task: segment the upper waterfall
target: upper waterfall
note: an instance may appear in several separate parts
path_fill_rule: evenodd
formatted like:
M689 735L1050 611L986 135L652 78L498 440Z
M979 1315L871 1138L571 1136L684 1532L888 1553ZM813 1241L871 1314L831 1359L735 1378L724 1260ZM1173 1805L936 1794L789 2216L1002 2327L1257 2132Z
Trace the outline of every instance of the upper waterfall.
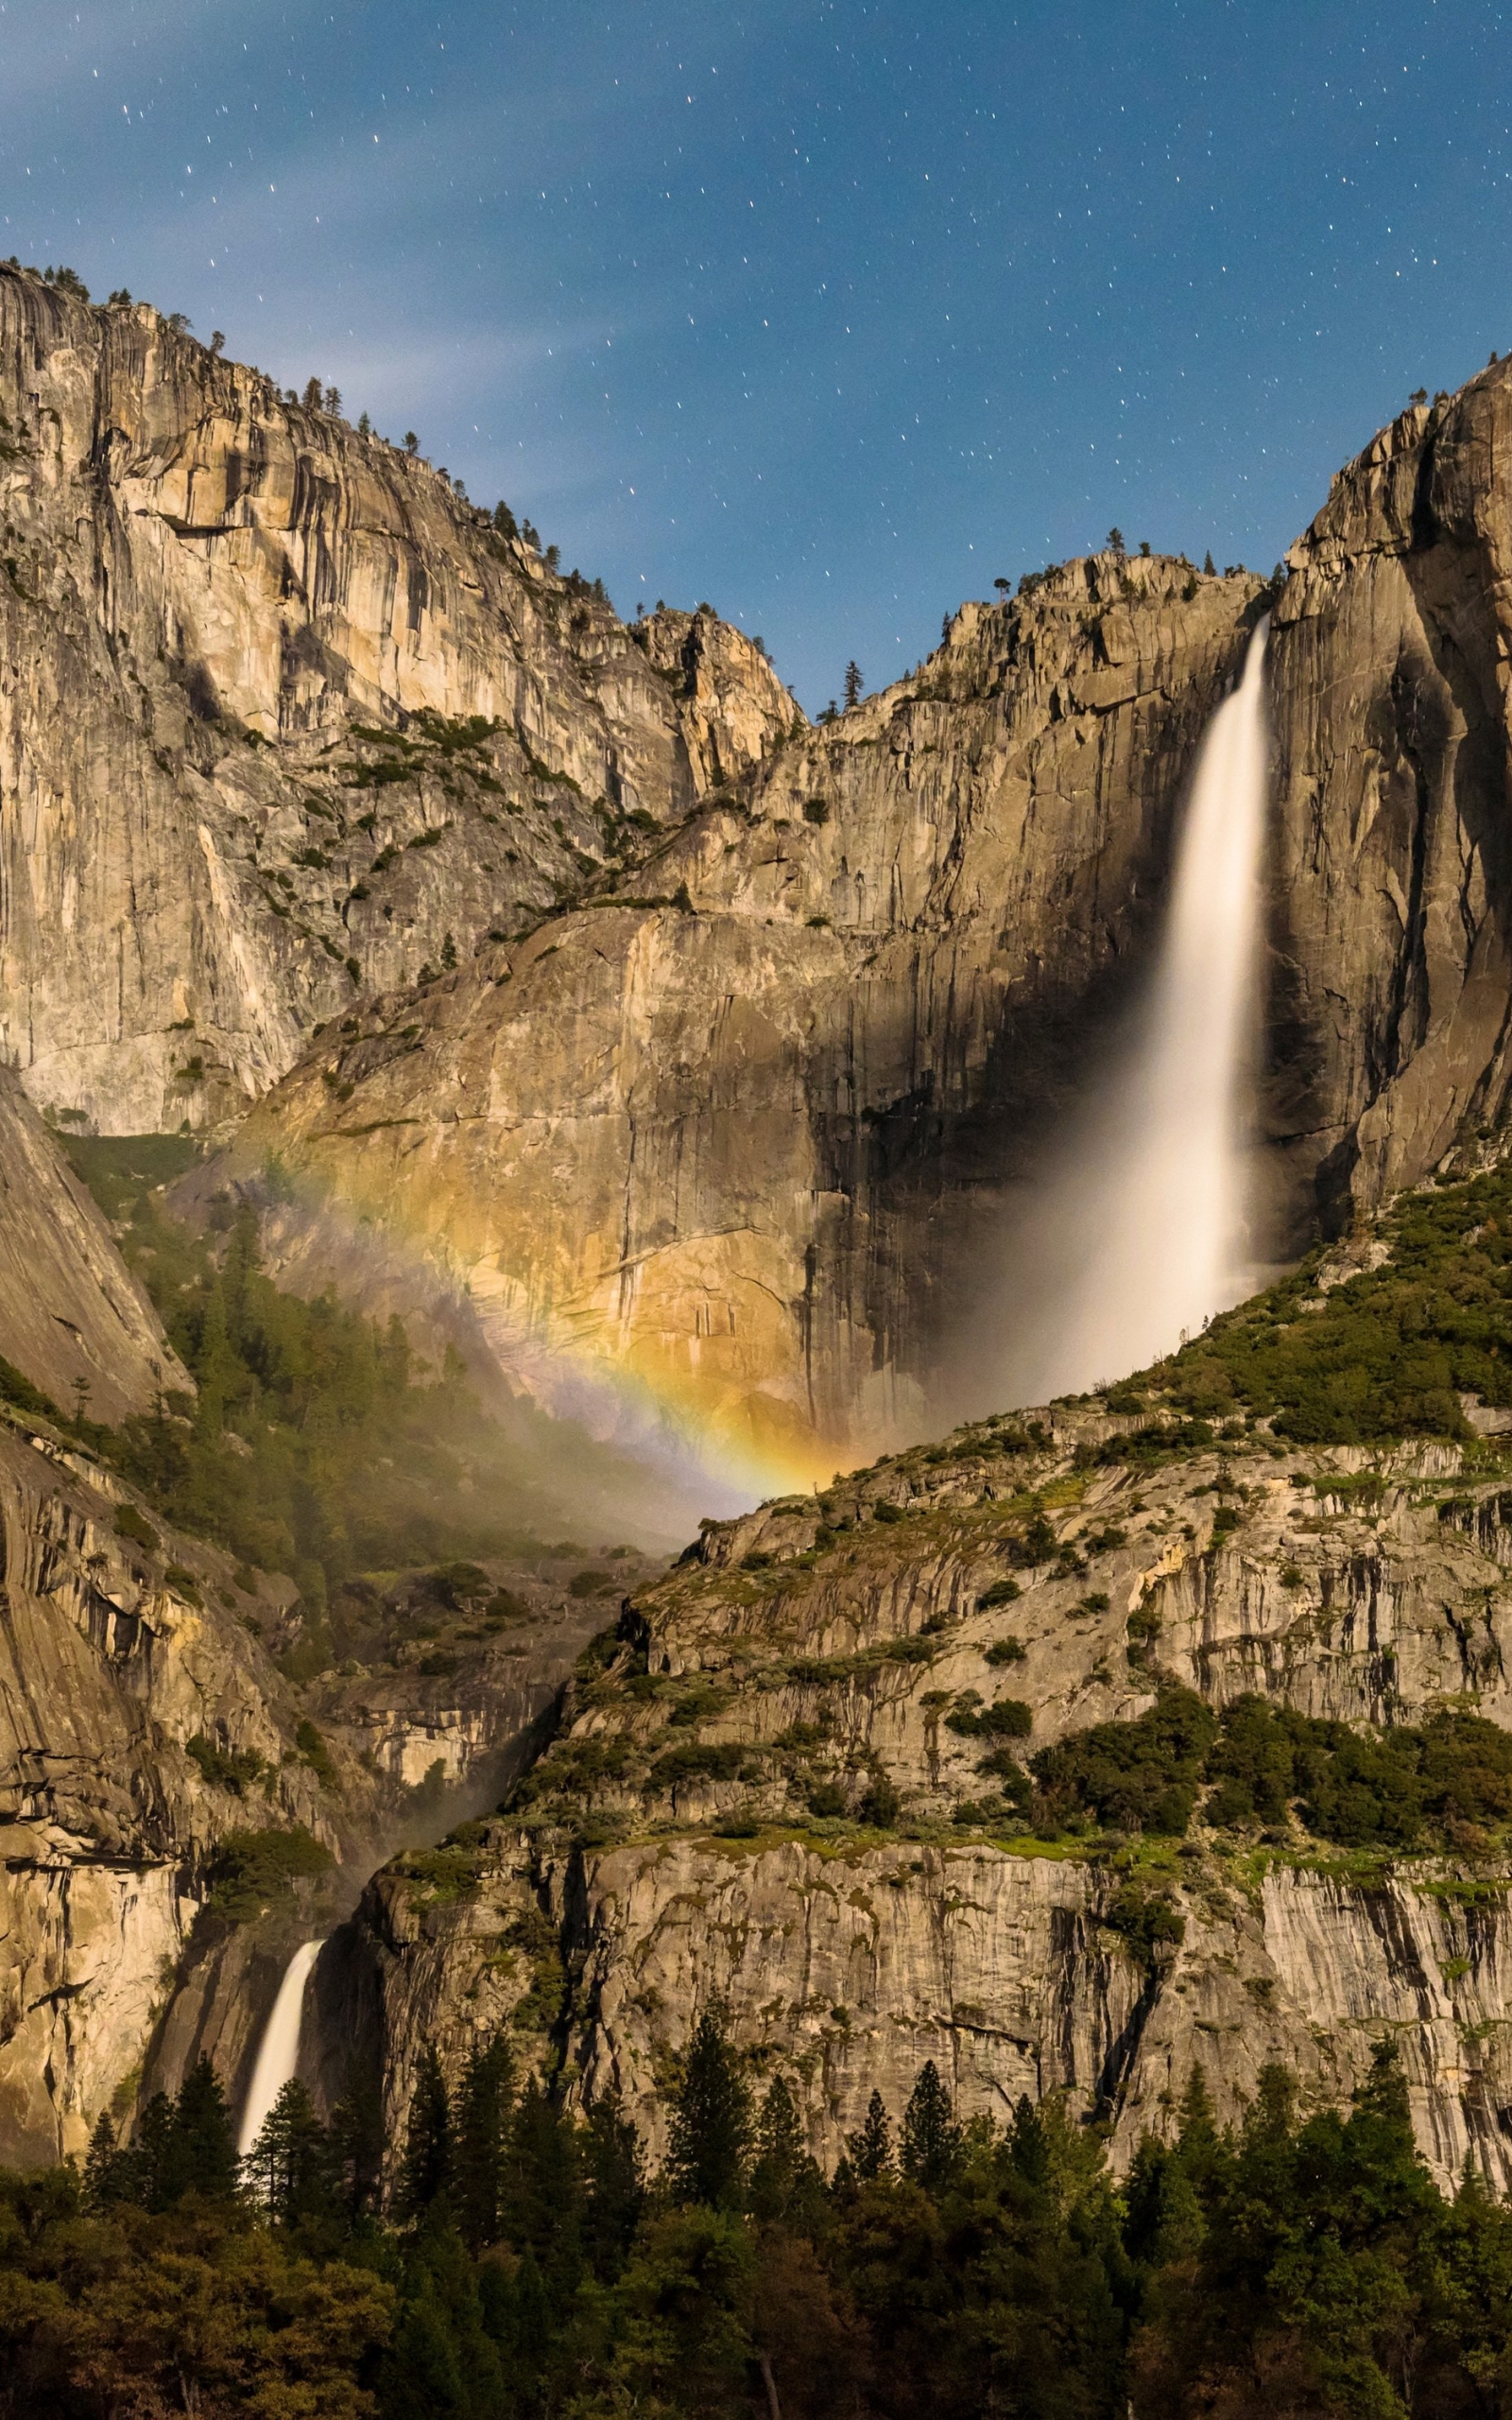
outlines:
M1247 1113L1256 1034L1261 891L1268 789L1264 662L1268 620L1251 637L1240 683L1214 714L1199 749L1182 821L1172 889L1152 984L1057 1152L1024 1223L1011 1288L1018 1305L1009 1355L1012 1400L1035 1402L1113 1379L1156 1358L1246 1292L1254 1255L1246 1233Z

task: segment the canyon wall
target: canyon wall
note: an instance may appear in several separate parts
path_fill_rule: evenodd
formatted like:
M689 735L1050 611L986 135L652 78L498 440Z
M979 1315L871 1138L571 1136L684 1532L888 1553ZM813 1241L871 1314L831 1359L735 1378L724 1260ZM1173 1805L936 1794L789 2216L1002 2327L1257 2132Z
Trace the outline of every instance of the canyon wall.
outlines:
M94 308L22 272L0 271L0 1036L35 1101L99 1130L246 1124L230 1173L245 1184L272 1154L304 1183L285 1248L298 1283L369 1284L365 1244L408 1264L411 1305L454 1307L515 1386L637 1446L687 1447L744 1483L817 1473L885 1438L916 1435L961 1397L951 1340L970 1325L999 1212L1146 959L1185 771L1262 606L1274 606L1269 675L1277 774L1264 1128L1276 1174L1278 1252L1433 1167L1461 1126L1499 1111L1507 1001L1506 363L1393 423L1338 479L1275 592L1165 559L1096 556L1037 578L1011 603L963 606L927 665L829 725L810 728L756 648L703 608L623 625L604 600L472 508L444 474L210 352L143 304Z
M710 801L656 849L629 880L602 878L574 908L411 995L376 1000L332 1030L246 1122L218 1173L250 1184L270 1154L309 1187L309 1216L335 1201L379 1235L400 1237L475 1311L499 1360L553 1409L583 1410L629 1439L671 1431L746 1480L828 1470L876 1435L923 1426L932 1347L962 1298L971 1235L958 1215L979 1188L1003 1183L1067 1095L1089 1037L1147 941L1182 781L1211 707L1238 665L1258 592L1250 578L1201 579L1177 562L1105 558L1069 566L1011 607L961 610L945 647L918 676L769 752L744 798Z
M273 1148L293 1157L318 1194L400 1226L440 1282L478 1309L498 1357L548 1403L582 1402L705 1439L716 1466L767 1480L820 1476L876 1442L916 1435L968 1395L954 1342L983 1319L998 1216L1144 960L1184 774L1263 605L1273 610L1267 677L1276 774L1263 1108L1273 1256L1294 1252L1434 1167L1459 1132L1503 1107L1509 967L1507 461L1512 367L1498 364L1434 407L1413 406L1346 470L1270 594L1246 576L1203 579L1177 562L1095 557L1046 576L1009 605L964 607L927 666L839 719L767 751L737 798L693 815L628 885L601 878L573 913L374 1018L293 1072L245 1130L242 1168ZM421 1027L407 1062L389 1039L401 1015Z
M1028 1720L1016 1758L1100 1721L1128 1722L1177 1682L1220 1707L1246 1693L1367 1729L1468 1704L1503 1727L1512 1718L1509 1502L1500 1478L1465 1472L1458 1443L1274 1454L1263 1430L1134 1469L1095 1459L1119 1424L1094 1405L1044 1414L1036 1446L997 1424L705 1532L669 1578L632 1598L617 1635L580 1668L560 1734L507 1812L461 1833L440 1861L402 1861L376 1878L326 1969L333 2036L384 2066L391 2141L399 2143L421 2044L436 2043L452 2073L494 2025L511 2025L526 2055L588 2098L613 2083L659 2150L665 2086L699 2009L721 1998L755 2075L789 2077L816 2152L833 2164L876 2085L897 2121L921 2064L933 2058L964 2112L1005 2118L1019 2094L1065 2091L1074 2108L1108 2125L1120 2164L1144 2131L1167 2132L1193 2065L1202 2064L1221 2111L1235 2112L1268 2060L1290 2064L1312 2101L1346 2100L1383 2034L1400 2048L1422 2149L1446 2186L1470 2153L1501 2188L1512 2184L1512 1906L1503 1871L1466 1836L1466 1857L1348 1852L1291 1829L1236 1841L1199 1821L1185 1838L1100 1844L1018 1837L983 1760L997 1735L960 1718L1007 1696ZM1036 1512L1049 1525L1031 1569L1018 1542Z
M327 413L287 405L265 375L211 353L145 304L96 309L30 275L0 269L0 1043L37 1103L108 1133L204 1125L238 1113L291 1063L313 1027L368 990L413 982L422 966L465 960L487 932L532 920L652 827L745 768L799 712L755 648L707 614L671 616L654 643L639 644L583 581L565 580L465 501L443 473Z

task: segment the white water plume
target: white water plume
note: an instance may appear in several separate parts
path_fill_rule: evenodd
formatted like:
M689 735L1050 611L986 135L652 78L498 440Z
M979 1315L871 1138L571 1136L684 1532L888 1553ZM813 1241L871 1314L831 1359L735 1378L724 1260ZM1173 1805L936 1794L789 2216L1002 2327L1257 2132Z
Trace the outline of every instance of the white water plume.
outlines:
M1250 1289L1254 1254L1246 1232L1247 1108L1252 1083L1263 851L1268 785L1263 675L1266 622L1251 637L1240 684L1212 717L1194 765L1154 980L1039 1185L1012 1255L1014 1308L1007 1392L998 1372L997 1399L1034 1403L1116 1378L1149 1363Z
M238 2146L242 2157L249 2154L281 2091L297 2070L305 1994L310 1975L323 1944L319 1939L304 1943L295 1951L284 1974L261 2040L242 2119Z

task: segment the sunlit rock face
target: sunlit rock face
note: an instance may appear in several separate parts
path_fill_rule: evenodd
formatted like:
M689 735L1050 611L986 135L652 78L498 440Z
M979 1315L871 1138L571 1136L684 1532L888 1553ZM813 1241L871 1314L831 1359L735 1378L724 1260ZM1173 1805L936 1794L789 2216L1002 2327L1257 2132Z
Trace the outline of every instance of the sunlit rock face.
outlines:
M204 1124L243 1107L291 1063L313 1026L366 991L413 981L423 965L464 961L490 927L510 931L581 885L639 814L662 821L746 767L798 712L757 649L705 613L640 646L603 602L497 531L433 468L323 412L286 406L263 374L215 356L145 306L94 310L29 276L0 268L0 1037L37 1102L114 1132ZM455 726L474 716L492 727L469 746Z
M246 1126L228 1166L247 1181L271 1152L309 1182L311 1204L339 1201L372 1231L401 1235L437 1275L467 1294L502 1362L546 1402L650 1432L662 1420L749 1482L827 1471L882 1434L920 1427L940 1332L980 1274L962 1207L1022 1165L1023 1147L1068 1094L1090 1029L1147 941L1181 786L1211 709L1236 673L1257 600L1252 578L1201 579L1178 562L1106 557L1070 565L1011 606L963 609L930 665L838 720L771 748L738 797L710 799L627 880L599 882L578 908L407 998L379 1001L355 1033L329 1032Z

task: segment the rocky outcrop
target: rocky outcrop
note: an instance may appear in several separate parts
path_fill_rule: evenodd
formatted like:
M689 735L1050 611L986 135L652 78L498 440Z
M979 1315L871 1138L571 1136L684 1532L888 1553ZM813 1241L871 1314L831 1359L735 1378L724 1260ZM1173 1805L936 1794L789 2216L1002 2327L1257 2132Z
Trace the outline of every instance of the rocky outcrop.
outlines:
M546 1977L568 1987L567 2069L574 2098L618 2090L655 2163L664 2151L665 2083L697 2011L718 1997L756 2075L786 2074L797 2093L814 2152L832 2167L877 2089L897 2124L923 2062L934 2060L961 2113L1005 2121L1018 2099L1062 2092L1076 2112L1111 2120L1113 2160L1124 2167L1143 2132L1164 2133L1196 2065L1224 2111L1237 2111L1269 2061L1289 2065L1311 2103L1346 2102L1384 2035L1399 2045L1420 2145L1442 2187L1454 2188L1469 2155L1501 2191L1512 2187L1512 2052L1506 2013L1512 1982L1512 1911L1504 1887L1477 1893L1437 1871L1371 1884L1277 1866L1252 1890L1189 1868L1177 1895L1187 1929L1182 1945L1151 1962L1127 1937L1115 1883L1084 1863L974 1843L827 1848L793 1838L773 1843L681 1838L544 1861L501 1825L482 1845L476 1885L459 1900L393 1875L374 1885L327 1981L331 2015L360 2007L365 2027L330 2026L327 2090L343 2089L350 2059L384 2046L388 2141L400 2143L420 2046L434 2043L454 2075L489 2028L511 2023ZM555 1974L541 1945L556 1927L561 1947Z
M0 1070L0 1353L45 1397L74 1412L82 1406L94 1419L114 1425L128 1412L144 1409L161 1388L193 1393L192 1382L168 1346L154 1310L122 1262L104 1219L67 1164L12 1075Z
M607 859L626 857L802 718L757 649L706 614L632 635L582 579L563 579L465 500L445 474L325 412L288 404L264 374L213 354L144 304L93 310L73 294L0 265L0 1042L37 1102L108 1133L204 1124L236 1113L289 1065L314 1027L368 991L396 988L552 908Z

